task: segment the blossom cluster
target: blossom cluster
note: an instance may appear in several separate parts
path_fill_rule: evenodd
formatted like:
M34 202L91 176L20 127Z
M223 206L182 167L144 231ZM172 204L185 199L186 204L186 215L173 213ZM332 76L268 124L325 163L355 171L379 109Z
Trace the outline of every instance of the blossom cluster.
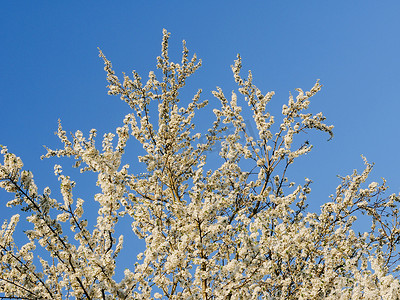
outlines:
M179 93L186 81L201 65L195 54L191 59L184 41L181 62L171 62L168 52L169 33L164 29L161 56L157 58L157 72L151 71L146 81L135 71L121 79L116 75L111 63L100 50L100 56L104 61L108 84L108 94L118 96L129 105L130 111L116 130L103 136L101 148L96 146L97 131L93 129L86 138L80 130L69 137L59 121L57 133L63 147L55 150L49 148L42 158L71 157L75 168L96 174L99 191L94 197L99 207L95 226L91 227L85 217L85 207L91 203L73 195L76 182L64 173L61 165L54 165L54 174L59 179L62 199L53 198L49 186L39 191L32 172L25 170L21 159L3 146L1 151L4 161L0 165L0 187L15 196L6 205L19 207L32 228L24 230L29 242L21 246L13 237L21 215L15 215L3 224L0 231L0 292L6 296L27 299L274 299L398 299L400 295L399 271L397 246L400 240L399 195L384 196L387 183L366 183L373 166L364 157L365 169L340 178L341 182L318 214L307 211L307 198L311 191L311 179L299 184L290 181L286 173L296 159L311 152L312 146L304 137L304 132L323 131L333 137L333 126L326 124L322 113L313 114L309 112L310 99L322 89L318 80L308 92L298 88L296 97L290 95L288 102L282 106L282 123L277 125L268 108L274 92L262 93L253 82L252 72L245 78L241 76L242 60L239 55L232 68L234 79L239 88L228 99L219 87L212 93L221 105L212 111L216 119L205 134L195 132L195 112L207 106L208 101L200 101L202 91L198 90L191 101L181 101ZM133 257L121 280L116 280L116 258L124 249L124 237L117 229L117 222L123 218L130 219L132 233L147 245L137 257ZM146 168L146 174L140 174L121 163L130 137L142 145L145 153L137 158ZM372 222L367 232L356 232L354 224L362 214ZM207 153L218 146L220 150L218 164L207 159ZM37 248L48 253L50 259L39 257L40 267L33 263ZM245 109L249 111L253 128L257 128L257 137L249 131L249 121L244 119ZM157 104L158 115L155 121L150 106ZM235 129L227 133L226 125Z

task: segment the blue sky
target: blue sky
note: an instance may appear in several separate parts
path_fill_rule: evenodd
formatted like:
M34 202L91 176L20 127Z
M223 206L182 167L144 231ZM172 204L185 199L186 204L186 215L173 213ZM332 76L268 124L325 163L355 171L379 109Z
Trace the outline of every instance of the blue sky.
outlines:
M116 97L107 96L105 74L97 48L101 48L120 76L122 72L130 73L134 69L146 77L149 71L155 69L156 58L160 53L163 27L171 32L170 51L172 58L179 58L182 40L186 39L188 48L203 60L203 66L188 82L188 95L199 88L204 90L203 99L209 99L216 106L210 91L220 85L228 96L235 85L230 67L238 52L242 55L244 70L252 69L255 84L264 92L274 90L276 94L271 103L271 111L279 113L289 94L296 88L310 89L318 78L325 87L312 101L311 111L325 113L329 124L334 124L334 139L328 142L325 134L310 135L310 140L314 147L313 151L299 162L294 176L301 178L308 177L314 181L310 199L316 208L326 201L338 184L337 174L346 175L356 168L361 171L363 167L361 153L376 165L370 180L387 179L391 192L400 193L399 122L400 104L398 90L400 75L400 1L393 1L207 1L3 1L0 23L0 117L1 123L0 142L23 159L27 169L32 170L40 188L59 186L52 173L55 160L40 161L40 156L45 153L43 144L55 149L60 146L54 132L57 128L57 119L61 119L65 130L72 131L79 129L86 133L92 128L99 129L99 136L114 129L122 123L122 118L130 109ZM17 211L1 208L0 215L2 219ZM96 193L95 187L89 191L77 182L77 189L83 193ZM0 190L0 198L3 203L10 197ZM62 161L67 166L73 162ZM201 124L206 118L198 119Z

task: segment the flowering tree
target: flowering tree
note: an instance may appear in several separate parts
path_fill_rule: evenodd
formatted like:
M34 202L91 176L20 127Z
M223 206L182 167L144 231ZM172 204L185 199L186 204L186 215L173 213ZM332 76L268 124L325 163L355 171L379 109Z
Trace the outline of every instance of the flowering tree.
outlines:
M220 88L213 92L222 107L214 110L215 120L210 129L202 136L194 131L193 119L197 110L206 107L207 101L200 102L201 89L187 102L180 101L179 92L188 79L201 65L195 55L190 59L184 42L181 64L170 61L168 54L168 34L164 29L161 56L157 58L158 77L151 71L146 82L134 70L132 79L124 74L123 81L116 76L111 64L100 50L100 57L104 60L110 95L118 95L131 109L114 135L105 133L100 150L95 145L96 130L91 130L87 138L79 130L69 138L59 123L57 135L64 146L59 150L48 149L43 158L58 157L72 157L80 171L97 173L97 185L102 190L93 197L100 204L96 224L92 229L84 217L85 200L73 196L74 181L63 173L60 165L55 165L55 174L58 178L63 199L52 199L50 188L39 191L30 171L24 170L22 160L3 146L4 163L0 165L0 186L16 196L7 205L20 207L32 229L24 231L30 242L18 247L13 237L20 215L15 215L2 225L0 237L1 271L0 292L7 297L25 299L322 299L398 299L400 286L397 277L399 255L396 248L400 239L398 206L399 196L382 197L387 185L373 182L363 186L373 166L365 160L365 170L342 178L330 200L321 207L320 213L308 213L306 201L310 190L310 179L299 185L288 180L287 171L297 158L310 152L312 145L303 140L303 133L313 130L325 131L332 137L332 126L327 126L324 115L307 113L311 99L322 87L318 82L307 92L297 89L298 95L282 107L282 122L277 126L267 108L274 92L263 94L253 83L251 71L245 79L240 74L242 64L240 55L231 68L239 90L228 100ZM116 231L116 223L122 218L129 218L135 235L145 241L146 247L125 271L122 281L115 281L116 258L123 247L123 236ZM145 154L137 158L148 168L145 174L134 172L121 162L128 140L131 136L143 146ZM237 97L244 99L252 113L252 126L257 129L257 136L251 136ZM354 223L362 213L371 221L371 229L364 233L353 232ZM219 146L219 159L207 164L207 153ZM34 254L46 250L48 258L39 258L41 265L34 265ZM150 105L158 104L158 118L156 122L151 117ZM230 133L226 129L227 124L233 129Z

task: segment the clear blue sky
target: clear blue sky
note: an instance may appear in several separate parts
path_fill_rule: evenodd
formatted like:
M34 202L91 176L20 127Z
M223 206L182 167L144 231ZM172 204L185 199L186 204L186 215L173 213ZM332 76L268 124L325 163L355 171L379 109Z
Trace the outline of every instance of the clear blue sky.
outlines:
M100 47L112 62L118 74L135 69L145 77L149 71L155 69L155 58L160 54L162 28L171 32L170 49L172 58L178 58L181 51L181 40L185 38L189 49L203 59L203 66L188 84L190 91L203 87L205 97L212 101L211 90L220 85L228 96L234 85L230 67L239 52L243 56L244 70L251 69L258 87L264 92L274 90L276 94L271 103L271 109L278 112L287 99L290 91L295 94L294 88L310 89L318 78L325 87L312 102L311 109L315 112L323 111L329 123L335 125L333 140L327 142L328 135L320 134L309 136L314 150L299 162L297 169L300 178L308 177L313 180L311 199L316 207L325 202L339 182L335 176L349 174L355 168L363 170L361 154L376 165L370 180L387 179L391 192L400 192L399 124L400 36L400 1L270 1L97 1L3 1L0 23L0 117L1 123L0 142L22 158L27 168L33 171L39 188L59 186L51 168L56 160L39 161L44 152L43 144L55 149L60 146L54 133L59 117L67 131L81 130L85 133L96 127L101 135L120 125L129 108L116 97L107 96L105 73L96 47ZM14 211L1 208L0 213L1 220ZM0 190L2 204L10 197ZM77 184L81 192L93 188ZM66 166L73 162L63 161Z

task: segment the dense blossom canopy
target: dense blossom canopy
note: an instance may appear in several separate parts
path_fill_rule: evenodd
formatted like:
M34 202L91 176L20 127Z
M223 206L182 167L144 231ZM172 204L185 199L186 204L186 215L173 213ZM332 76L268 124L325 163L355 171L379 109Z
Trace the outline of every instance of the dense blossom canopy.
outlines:
M161 56L157 58L157 72L150 72L146 81L137 72L118 78L101 50L99 55L104 61L110 95L117 95L130 106L130 111L115 132L104 135L101 149L95 145L96 130L91 130L87 138L79 131L69 137L59 123L57 134L63 145L61 149L48 149L43 158L70 157L75 160L74 166L82 171L97 174L97 185L101 190L93 198L100 206L95 227L89 226L84 213L86 201L73 195L75 183L62 169L61 165L55 165L54 172L60 182L61 199L53 199L49 186L40 192L31 172L23 169L22 160L3 146L1 152L5 160L0 166L0 187L16 196L6 205L21 207L23 215L32 226L24 232L30 241L22 246L13 237L20 215L15 215L3 224L0 233L0 294L23 299L312 299L398 299L400 286L397 278L400 234L398 206L399 196L381 197L387 188L385 183L365 183L373 166L365 160L365 170L344 177L329 201L322 206L319 213L307 212L307 202L311 180L298 184L287 179L287 171L297 158L310 152L312 145L304 139L304 133L314 130L327 132L331 139L333 126L326 124L322 113L313 114L308 111L310 99L322 88L318 81L309 91L298 90L282 108L282 121L279 126L268 110L268 104L275 93L264 94L254 85L251 71L246 78L241 76L242 61L239 55L231 69L239 89L228 98L219 87L212 93L220 102L220 108L212 110L215 120L204 134L194 133L194 112L207 106L207 101L200 102L201 90L196 93L191 101L180 100L180 90L202 63L194 56L190 58L184 41L181 63L173 63L168 56L168 33L164 29ZM116 223L124 217L130 220L133 233L146 243L144 251L131 261L121 281L115 280L116 258L124 246L124 237L116 229ZM135 172L121 162L130 136L142 145L145 154L137 158L148 168L146 173ZM354 232L354 221L362 214L372 222L367 232ZM245 121L240 103L248 106L256 136L249 132L249 120ZM219 148L219 158L208 164L207 152ZM47 251L49 259L40 257L40 266L33 263L38 251ZM150 109L153 104L158 104L158 119Z

